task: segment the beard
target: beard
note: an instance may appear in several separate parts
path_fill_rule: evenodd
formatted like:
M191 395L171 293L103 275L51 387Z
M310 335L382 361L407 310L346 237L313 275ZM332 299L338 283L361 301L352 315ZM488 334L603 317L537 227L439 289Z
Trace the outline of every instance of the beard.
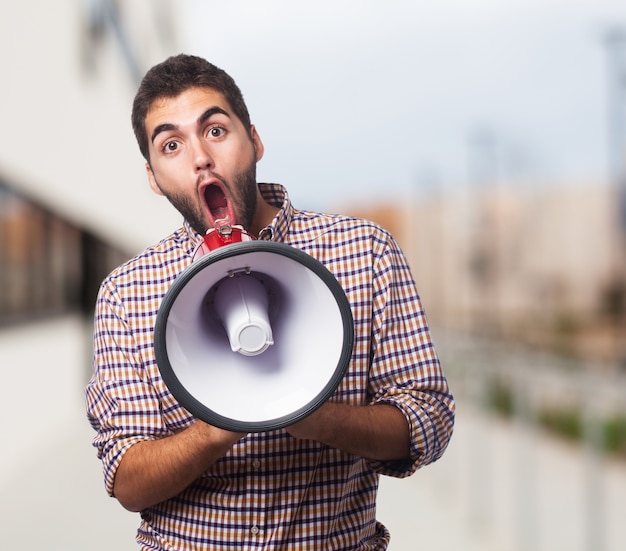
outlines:
M237 173L231 185L214 174L213 176L218 177L228 192L229 199L239 220L230 222L240 224L247 232L250 228L256 210L257 202L256 163L253 161L244 171ZM180 193L162 193L197 233L203 236L211 228L207 223L202 205L204 198L200 197L194 197Z

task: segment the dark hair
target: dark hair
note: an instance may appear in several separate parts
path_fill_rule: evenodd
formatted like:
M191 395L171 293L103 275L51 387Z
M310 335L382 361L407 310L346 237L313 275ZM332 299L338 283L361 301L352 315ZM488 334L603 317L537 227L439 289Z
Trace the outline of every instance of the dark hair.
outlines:
M205 87L213 89L222 94L235 114L243 124L246 129L250 132L250 117L241 92L233 79L226 72L200 57L182 54L171 57L151 68L144 77L139 87L133 103L131 118L133 129L141 152L145 159L149 161L148 138L145 127L145 120L148 112L156 100L176 97L190 88L197 87Z

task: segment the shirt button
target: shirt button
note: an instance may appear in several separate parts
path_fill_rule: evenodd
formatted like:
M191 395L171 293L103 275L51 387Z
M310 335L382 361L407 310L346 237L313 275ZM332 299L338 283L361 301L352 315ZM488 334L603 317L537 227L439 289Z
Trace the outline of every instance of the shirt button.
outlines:
M259 460L254 460L252 464L252 465L255 470L260 468L260 466L261 464Z
M260 531L258 527L256 526L252 526L250 530L250 533L253 535L257 535L259 532Z

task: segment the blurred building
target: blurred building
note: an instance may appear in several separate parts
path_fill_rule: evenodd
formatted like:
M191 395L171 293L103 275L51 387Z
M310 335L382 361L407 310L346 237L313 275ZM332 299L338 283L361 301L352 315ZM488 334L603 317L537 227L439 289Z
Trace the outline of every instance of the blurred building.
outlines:
M79 309L90 310L100 281L113 266L150 243L163 233L163 221L173 219L169 208L149 191L141 158L132 135L130 116L131 101L143 72L155 62L176 51L178 28L172 3L166 0L135 0L129 3L112 0L71 0L59 3L37 0L5 6L0 23L0 61L3 71L0 112L4 130L0 152L0 323Z
M431 321L435 324L480 335L508 337L534 345L546 346L565 353L609 362L622 353L620 341L626 340L617 322L624 314L621 293L624 254L616 207L618 203L614 187L591 183L525 188L521 186L480 190L471 195L463 193L424 196L399 208L384 205L351 209L355 213L379 222L397 236L408 256Z

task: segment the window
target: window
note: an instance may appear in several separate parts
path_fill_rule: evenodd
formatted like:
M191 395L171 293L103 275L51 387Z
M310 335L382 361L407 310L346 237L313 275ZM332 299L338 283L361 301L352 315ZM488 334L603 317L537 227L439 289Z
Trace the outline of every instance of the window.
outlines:
M0 325L71 312L81 312L88 316L92 314L99 285L106 275L116 266L132 256L110 245L88 231L78 227L0 182Z

